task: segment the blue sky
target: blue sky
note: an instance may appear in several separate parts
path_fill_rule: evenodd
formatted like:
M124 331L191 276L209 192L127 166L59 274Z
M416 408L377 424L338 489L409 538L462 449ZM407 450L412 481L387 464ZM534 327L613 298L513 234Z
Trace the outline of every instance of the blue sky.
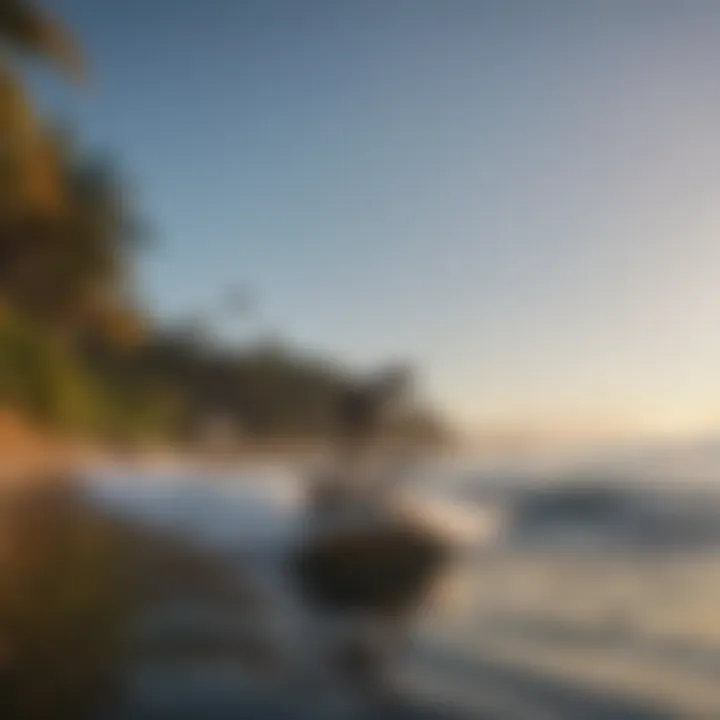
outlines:
M720 427L720 4L712 0L526 0L123 0L48 0L48 5L80 35L93 69L92 86L80 92L43 79L41 97L49 112L75 122L89 143L115 156L130 177L143 213L153 228L157 244L141 258L139 274L143 296L159 315L171 319L215 303L230 286L247 286L258 296L259 314L248 324L362 364L399 357L416 360L432 396L470 427L607 429ZM236 321L223 329L228 336L249 331Z

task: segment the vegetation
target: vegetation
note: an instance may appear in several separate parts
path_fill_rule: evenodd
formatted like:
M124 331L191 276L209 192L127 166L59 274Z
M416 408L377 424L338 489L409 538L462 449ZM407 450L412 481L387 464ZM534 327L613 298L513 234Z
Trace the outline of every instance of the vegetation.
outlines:
M333 400L342 388L357 381L352 373L281 347L257 347L238 350L198 341L192 333L162 328L136 307L131 269L139 239L138 224L116 171L87 152L68 134L59 132L37 116L20 79L22 59L26 54L45 61L72 79L82 76L83 63L73 39L55 22L22 0L0 0L0 337L0 408L11 408L32 422L63 432L131 442L160 439L176 442L191 439L221 422L233 437L319 437L333 431ZM415 428L424 439L438 436L438 424L416 408L401 421L402 432Z

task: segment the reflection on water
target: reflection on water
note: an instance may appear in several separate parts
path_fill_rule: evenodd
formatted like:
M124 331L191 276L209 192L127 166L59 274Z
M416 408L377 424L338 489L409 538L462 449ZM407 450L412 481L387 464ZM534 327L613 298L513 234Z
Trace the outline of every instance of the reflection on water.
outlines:
M218 483L124 478L111 488L99 481L87 486L51 479L23 492L5 493L0 508L0 702L6 718L93 718L117 720L171 718L336 717L350 708L363 717L447 717L451 707L460 716L517 720L525 718L720 718L720 580L717 575L715 494L663 493L582 485L509 491L503 502L507 530L493 545L474 548L454 577L462 593L442 595L400 643L406 651L396 656L396 696L361 704L336 691L342 684L341 672L320 653L326 634L343 633L342 617L323 608L305 606L283 561L296 538L292 524L298 507L269 479Z

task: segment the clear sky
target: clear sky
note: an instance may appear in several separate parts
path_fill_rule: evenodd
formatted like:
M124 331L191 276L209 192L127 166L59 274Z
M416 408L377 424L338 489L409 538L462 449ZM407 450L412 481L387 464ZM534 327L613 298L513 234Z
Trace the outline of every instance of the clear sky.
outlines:
M718 425L720 420L720 3L715 0L495 0L47 0L47 4L79 33L93 68L93 85L82 93L43 81L42 100L57 115L76 121L83 136L118 158L130 177L158 242L139 265L142 291L155 311L168 319L213 304L229 286L248 286L258 295L258 325L357 363L405 356L418 362L431 395L471 427L672 428Z

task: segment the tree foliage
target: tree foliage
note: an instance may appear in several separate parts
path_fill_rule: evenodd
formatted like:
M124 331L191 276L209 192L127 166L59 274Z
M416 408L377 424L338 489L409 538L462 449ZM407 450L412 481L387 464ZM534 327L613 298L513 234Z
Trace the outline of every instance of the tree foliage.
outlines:
M77 77L84 68L76 45L62 27L26 1L0 0L0 404L14 406L36 421L64 429L125 440L164 437L177 441L196 437L204 427L220 419L239 437L325 437L334 431L334 407L343 389L365 380L323 359L305 357L280 345L260 345L240 351L162 327L137 308L132 280L132 268L139 232L126 189L113 166L86 152L73 136L55 130L37 116L22 84L18 63L27 55L46 61L70 77ZM379 394L401 405L412 397L413 377L409 369L397 365L371 380ZM234 293L223 306L225 312L246 313L250 302L247 294Z

